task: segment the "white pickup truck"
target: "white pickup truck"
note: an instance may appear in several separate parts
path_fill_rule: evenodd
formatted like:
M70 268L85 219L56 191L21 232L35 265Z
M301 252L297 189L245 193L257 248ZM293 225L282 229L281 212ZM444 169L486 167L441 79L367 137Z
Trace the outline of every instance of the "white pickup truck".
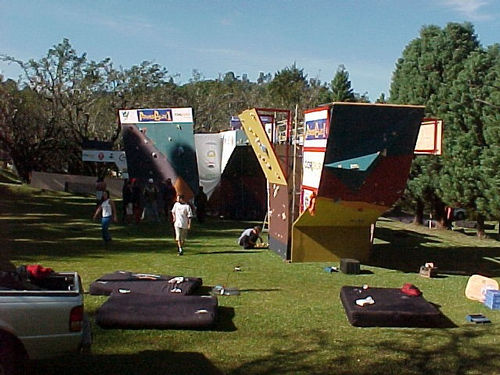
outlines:
M60 355L71 352L78 352L86 347L90 348L90 326L85 318L83 300L83 290L79 275L75 272L58 272L50 275L43 279L25 282L19 286L0 286L0 375L20 373L23 369L26 359L41 359Z

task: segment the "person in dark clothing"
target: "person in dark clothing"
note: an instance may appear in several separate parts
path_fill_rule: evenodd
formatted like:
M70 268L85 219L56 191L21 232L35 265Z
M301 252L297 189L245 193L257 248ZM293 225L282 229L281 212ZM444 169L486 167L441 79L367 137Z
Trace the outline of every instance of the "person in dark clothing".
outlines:
M158 222L160 221L158 210L158 197L159 193L158 189L154 183L154 179L150 178L147 183L143 193L145 205L144 210L144 215L147 220Z
M133 213L133 209L132 194L133 196L132 186L131 182L125 178L122 190L122 205L123 209L122 218L122 222L125 224L130 224L132 221Z
M137 225L140 221L142 217L143 210L142 203L142 192L137 180L134 178L131 180L132 184L132 195L133 213L135 220L135 221Z
M238 240L239 245L243 247L245 249L253 249L259 239L263 243L262 238L260 235L261 231L261 227L260 226L256 226L252 228L249 228L243 231Z
M200 186L199 189L198 193L195 197L194 199L194 203L196 208L196 213L197 219L199 223L203 223L205 219L206 213L207 196L206 195L203 190L203 186Z
M171 221L171 211L176 201L177 194L175 189L170 178L167 178L163 183L161 187L161 192L163 200L165 217L167 222Z

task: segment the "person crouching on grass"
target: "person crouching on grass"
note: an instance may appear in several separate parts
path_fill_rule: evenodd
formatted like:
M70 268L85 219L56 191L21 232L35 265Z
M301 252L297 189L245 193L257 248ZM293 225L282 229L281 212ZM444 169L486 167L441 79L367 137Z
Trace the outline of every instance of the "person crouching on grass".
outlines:
M177 201L174 205L171 211L175 230L175 234L178 247L178 256L183 255L183 248L182 248L187 237L188 232L191 226L191 220L193 216L192 210L190 206L184 199L184 195L177 195Z
M101 223L102 237L106 245L108 243L112 240L109 230L109 226L112 219L116 224L117 220L116 208L114 202L110 198L110 194L108 190L103 192L103 193L101 202L97 208L93 217L95 221L100 213L101 215Z
M245 249L254 249L257 243L257 240L260 240L261 244L263 241L261 235L260 237L261 230L262 230L260 226L255 226L255 227L244 230L241 234L238 240L239 245L243 247Z

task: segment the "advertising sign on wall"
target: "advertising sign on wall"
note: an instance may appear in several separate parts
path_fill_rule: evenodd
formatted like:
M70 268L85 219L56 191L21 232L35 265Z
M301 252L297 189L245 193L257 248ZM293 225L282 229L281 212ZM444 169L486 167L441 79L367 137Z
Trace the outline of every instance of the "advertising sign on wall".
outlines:
M309 206L311 197L313 193L317 193L321 179L328 134L328 109L309 111L305 113L304 145L303 160L303 172L301 194L301 211L306 210Z
M327 122L328 110L321 110L319 111L309 112L305 113L305 126L304 143L304 147L326 147L328 132L328 126Z
M120 170L125 171L127 170L127 164L126 155L124 151L119 151L97 150L82 150L82 161L101 162L106 162L115 163Z
M162 108L160 109L139 109L121 110L119 111L120 121L123 124L157 123L193 123L192 108Z

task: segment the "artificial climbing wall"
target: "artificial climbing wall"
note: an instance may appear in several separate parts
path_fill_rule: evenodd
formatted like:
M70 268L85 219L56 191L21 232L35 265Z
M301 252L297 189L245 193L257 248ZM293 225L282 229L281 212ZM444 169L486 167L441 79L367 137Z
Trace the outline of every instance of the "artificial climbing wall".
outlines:
M417 136L425 107L346 103L334 103L328 106L307 112L305 117L306 127L305 131L302 196L302 214L293 224L291 261L336 261L343 257L351 257L363 261L369 258L371 249L372 227L379 216L389 209L403 193L410 169Z
M193 129L192 108L163 108L161 109L143 109L123 110L119 111L128 166L129 176L145 181L151 177L159 182L171 177L178 193L182 193L189 199L197 192L199 183Z

